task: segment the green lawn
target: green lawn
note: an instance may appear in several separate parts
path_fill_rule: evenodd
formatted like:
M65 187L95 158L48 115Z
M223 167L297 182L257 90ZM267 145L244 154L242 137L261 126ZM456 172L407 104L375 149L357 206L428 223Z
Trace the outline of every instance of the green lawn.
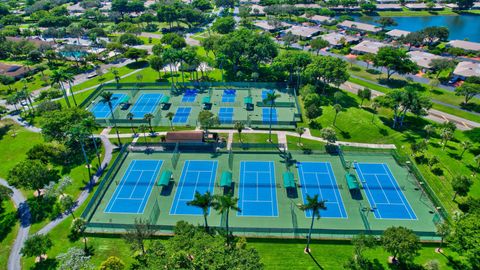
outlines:
M11 120L7 119L0 121L0 156L2 157L2 161L0 164L0 177L7 179L9 170L16 164L26 158L27 151L36 144L41 143L43 140L41 134L31 132L24 128L16 124ZM16 133L16 137L12 135Z
M7 269L7 266L9 254L12 246L14 242L18 231L20 226L18 221L16 224L3 240L0 241L0 269ZM4 212L4 213L15 212L17 211L12 200L7 200L3 202Z
M260 143L268 143L269 135L270 134L250 134L242 133L241 138L243 143L255 143L253 144ZM239 135L236 131L233 136L233 143L240 143L239 136ZM272 142L274 143L278 143L278 138L276 134L272 134Z
M299 143L299 139L298 137L290 136L287 135L287 146L289 150L319 150L323 151L326 144L325 143L313 140L301 138L301 145L297 144Z
M405 7L404 6L402 11L386 11L376 12L382 17L410 17L419 16L423 17L428 16L445 15L449 15L454 16L459 14L454 12L449 8L445 8L444 10L438 11L412 11Z

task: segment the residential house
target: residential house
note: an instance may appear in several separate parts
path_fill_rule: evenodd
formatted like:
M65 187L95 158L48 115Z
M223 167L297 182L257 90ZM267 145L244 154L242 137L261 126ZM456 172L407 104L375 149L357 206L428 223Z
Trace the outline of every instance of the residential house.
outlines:
M435 4L432 8L429 8L426 3L412 3L404 5L409 9L412 10L429 10L427 9L436 10L443 10L444 8L444 6L439 4Z
M322 24L331 25L335 23L335 19L327 16L315 15L309 17L305 15L302 16L302 17L307 19L312 22L319 24Z
M381 31L382 29L379 27L375 25L358 22L346 20L338 24L337 27L339 27L343 29L358 30L365 32L377 33Z
M463 61L459 63L458 64L453 72L453 75L457 76L464 80L469 77L476 76L480 77L480 63L471 62L467 61Z
M360 43L352 47L352 53L359 55L362 54L366 54L370 53L372 54L376 54L380 48L385 47L390 45L384 43L373 41L372 41L365 40Z
M376 10L379 11L400 11L402 10L402 6L400 4L396 4L392 3L394 4L377 4L376 6Z
M357 43L361 40L357 37L346 35L339 33L334 32L320 36L321 38L325 40L329 43L331 47L336 48L341 48L346 44L353 44Z
M444 57L440 56L426 52L422 51L411 51L407 53L410 57L410 59L414 62L425 71L431 69L431 61L435 59L447 59Z
M447 43L447 47L451 47L463 49L463 50L468 51L476 52L480 51L480 43L473 42L461 40L452 40Z
M265 15L264 8L266 7L258 5L254 4L255 5L251 5L251 9L250 14L255 15L261 16Z
M0 63L0 75L2 75L15 78L15 79L19 79L22 78L31 70L25 67L26 66L17 65L13 65L2 63Z
M259 21L255 21L253 25L265 31L271 32L275 32L288 27L290 25L281 21L278 25L275 25L267 21L263 20Z
M386 31L386 35L394 39L398 39L407 36L411 32L397 29L394 29L387 32Z
M299 26L295 25L283 31L285 33L291 32L293 35L299 37L299 38L304 40L306 39L310 39L315 36L321 33L323 29L319 27L311 27Z

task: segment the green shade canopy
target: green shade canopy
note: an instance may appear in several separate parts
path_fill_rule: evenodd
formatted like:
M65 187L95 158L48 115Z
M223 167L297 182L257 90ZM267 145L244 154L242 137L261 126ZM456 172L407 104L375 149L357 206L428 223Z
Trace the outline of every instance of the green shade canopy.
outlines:
M130 96L126 95L123 97L122 98L119 103L128 103L130 99Z
M355 176L356 175L354 175L350 173L346 173L345 176L347 183L349 189L351 190L355 189L359 189L359 185L357 180Z
M211 97L209 96L205 96L204 98L203 96L202 102L203 104L210 103L211 99Z
M160 103L168 103L170 99L170 97L165 95L161 98Z
M232 179L232 173L228 171L224 171L226 172L222 172L220 184L221 187L231 187Z
M158 182L158 186L168 186L172 175L172 172L168 170L165 171L164 170L161 176L159 181Z
M244 103L247 104L253 104L252 101L252 97L249 96L244 98Z
M292 172L285 172L283 173L283 177L284 187L287 188L295 188L294 176Z

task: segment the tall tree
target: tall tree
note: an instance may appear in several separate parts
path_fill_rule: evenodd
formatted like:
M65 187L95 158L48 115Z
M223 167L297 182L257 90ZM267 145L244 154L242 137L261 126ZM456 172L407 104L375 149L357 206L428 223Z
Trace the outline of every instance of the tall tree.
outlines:
M17 164L9 171L7 180L9 184L15 187L20 187L25 189L29 189L36 190L38 195L41 195L40 189L42 188L50 182L53 181L55 182L58 178L58 171L51 168L47 165L38 160L31 160L27 159Z
M154 117L154 115L150 113L148 113L144 115L144 120L148 123L149 127L151 133L153 134L152 121Z
M263 101L263 103L269 105L270 108L269 113L269 142L272 142L272 136L271 138L272 130L273 110L273 108L275 108L276 103L276 99L280 97L280 95L275 93L275 91L269 91Z
M410 60L410 56L404 50L388 46L380 48L374 60L374 67L382 67L386 69L387 73L387 80L390 80L391 76L395 73L401 74L414 73L418 71L418 66L414 62Z
M101 166L100 152L98 148L97 141L94 135L94 130L95 130L101 126L95 121L95 120L93 116L89 116L89 117L84 119L81 123L81 124L83 128L89 135L89 136L93 143L95 151L96 156L98 161L99 167Z
M227 239L227 243L229 243L230 236L229 227L229 216L230 210L239 212L242 210L237 206L238 202L238 198L233 197L233 196L232 192L228 194L224 195L214 195L215 201L213 208L219 212L220 214L225 216L225 222Z
M336 103L338 104L334 104L333 107L333 108L335 112L335 114L333 122L333 126L335 126L338 114L343 110L343 108L340 104Z
M455 95L460 96L464 96L464 104L468 104L470 100L474 98L475 96L480 94L480 84L470 83L466 80L461 86L456 88L455 91Z
M321 50L329 46L329 45L328 41L325 40L320 37L316 37L318 38L313 39L310 44L311 48L315 50L316 51L316 55L318 56L320 51Z
M209 213L209 209L215 205L214 198L210 193L208 190L205 194L200 194L200 193L196 191L194 197L195 198L191 201L187 202L187 205L197 207L201 209L203 213L205 230L208 231L209 229L207 217Z
M234 129L237 130L237 131L239 135L239 141L242 142L242 139L241 134L243 130L245 127L244 123L239 121L236 121L234 125Z
M173 125L173 119L175 115L173 112L168 112L165 117L169 120L171 130L174 130Z
M323 83L324 92L328 84L333 84L338 87L341 84L348 80L349 76L347 69L347 63L342 59L330 56L318 56L313 58L313 61L305 68L304 75L312 80L317 87L319 82Z
M208 133L208 129L212 127L217 126L220 124L218 117L211 112L206 110L204 110L200 112L198 116L198 122L199 122L202 129L204 129L205 132Z
M454 191L455 192L452 201L455 201L457 195L464 196L468 195L468 193L470 189L473 184L473 180L470 177L462 175L460 176L455 176L452 180L451 184Z
M306 201L304 204L300 204L299 207L302 211L310 213L312 217L310 226L307 238L307 244L305 250L305 252L310 253L310 248L311 236L313 229L315 218L320 219L320 210L325 210L328 208L324 205L326 201L322 200L319 200L319 196L320 195L316 194L312 197L308 194L306 196Z
M134 137L136 136L136 132L134 128L133 123L134 114L130 112L128 112L126 118L130 121L130 125L133 135L134 133Z
M158 72L158 80L162 79L161 78L161 71L165 65L165 64L161 56L160 56L155 55L150 58L149 63L152 69L153 69Z
M107 92L102 92L100 95L101 99L100 102L102 103L106 103L108 106L110 110L112 121L113 124L116 131L117 138L119 146L121 147L122 144L120 138L118 129L115 118L113 109L113 105L112 102L116 99L118 98L114 97L112 92L105 91Z
M54 70L51 75L50 77L53 87L55 84L59 85L61 89L64 96L65 102L66 100L67 107L71 107L66 90L64 86L64 81L65 83L66 79L65 73L60 71Z
M368 88L364 88L363 90L361 89L358 90L357 94L361 101L360 107L362 107L364 100L370 100L372 95L372 91Z
M384 250L392 254L394 263L398 260L400 264L404 265L412 261L420 253L418 253L421 248L421 245L419 241L419 237L411 230L401 226L399 227L390 227L386 229L381 237L382 247L383 245Z
M23 246L20 252L23 256L30 257L38 257L40 262L44 261L43 260L43 256L53 245L52 241L51 240L48 235L45 235L37 234L32 236L31 236L25 241Z

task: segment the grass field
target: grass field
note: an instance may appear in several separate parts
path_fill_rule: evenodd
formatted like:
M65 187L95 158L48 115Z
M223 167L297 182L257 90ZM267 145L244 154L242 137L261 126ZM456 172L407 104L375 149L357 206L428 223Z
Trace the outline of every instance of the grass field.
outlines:
M325 143L313 140L302 138L301 141L301 145L297 144L299 143L299 139L298 137L290 136L287 135L287 146L289 150L324 150Z
M241 135L242 141L240 141L240 139L239 135L236 131L233 136L233 143L241 143L239 142L246 143L268 143L269 135L267 134L254 134L242 133ZM278 143L278 137L276 134L272 134L271 138L273 143Z
M43 141L41 134L31 132L24 128L16 124L11 120L0 120L0 156L2 157L2 161L0 164L0 177L7 179L9 170L17 163L25 159L27 151L33 146ZM16 134L16 137L11 135Z
M14 242L18 231L20 226L18 221L8 234L7 234L5 238L0 241L0 269L7 269L7 266L9 254L12 246ZM16 209L13 202L14 201L8 200L3 201L4 213L15 212L16 212Z

